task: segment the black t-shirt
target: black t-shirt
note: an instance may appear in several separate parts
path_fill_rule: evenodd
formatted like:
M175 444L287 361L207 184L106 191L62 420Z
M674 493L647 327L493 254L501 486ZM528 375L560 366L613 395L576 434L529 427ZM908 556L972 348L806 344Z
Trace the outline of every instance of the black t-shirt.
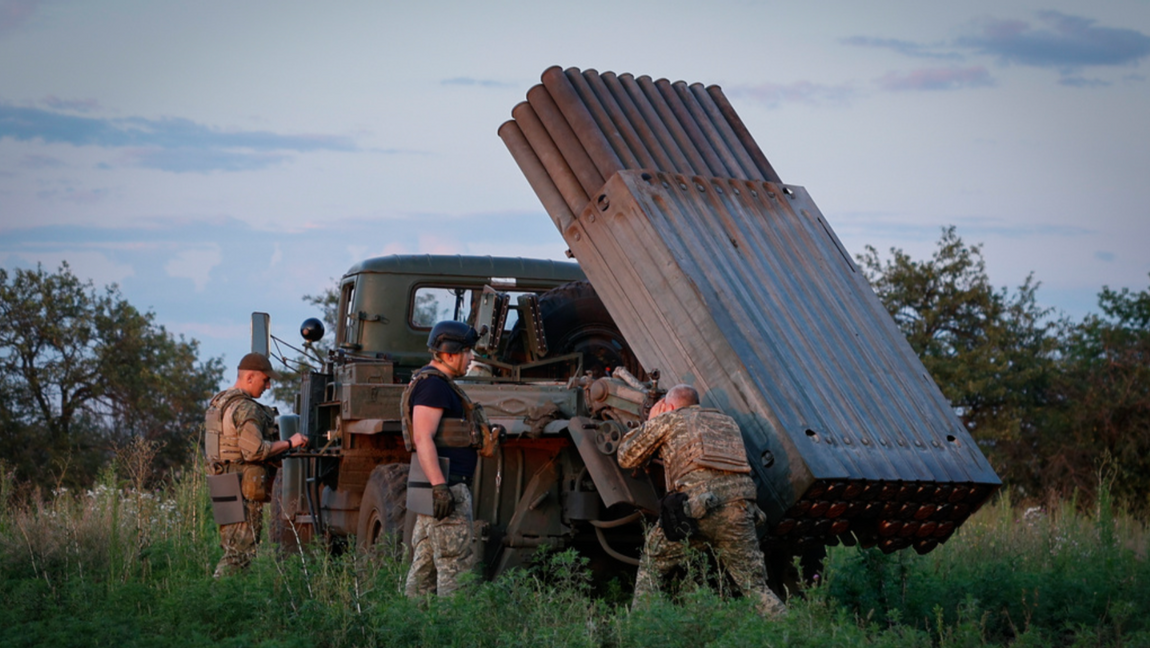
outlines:
M459 419L464 417L463 405L460 398L446 381L435 376L418 381L411 394L410 403L413 408L417 405L442 409L444 419L452 418ZM442 448L437 448L438 456L449 459L450 476L446 476L449 482L470 481L476 467L478 459L477 451L472 448Z

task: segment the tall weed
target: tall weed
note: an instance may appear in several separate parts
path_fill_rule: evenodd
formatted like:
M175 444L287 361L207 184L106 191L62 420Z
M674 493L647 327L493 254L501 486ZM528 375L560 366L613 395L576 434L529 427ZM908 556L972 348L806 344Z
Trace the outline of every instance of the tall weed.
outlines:
M132 464L150 449L141 446L85 493L60 491L47 498L16 497L9 486L0 486L0 643L13 646L84 645L444 646L777 646L958 647L992 645L1031 646L1150 646L1150 599L1144 526L1101 497L1092 513L1080 513L1072 502L1051 501L1040 510L1023 510L1002 498L973 517L949 542L925 556L841 547L830 549L821 584L788 601L789 614L777 622L760 619L750 601L733 596L701 555L669 594L631 610L629 595L620 588L593 589L585 559L573 551L544 551L529 569L511 571L492 583L473 579L455 597L408 600L402 593L406 565L389 555L330 555L311 546L283 553L265 541L248 573L216 582L210 575L220 552L201 470L192 470L164 484L152 484Z
M876 550L837 548L829 553L824 582L830 597L860 616L888 619L888 625L907 624L926 629L934 628L939 646L950 635L939 628L959 629L963 624L976 624L983 639L994 641L1016 640L1030 634L1062 640L1087 634L1117 640L1126 634L1150 632L1150 570L1147 565L1144 525L1114 510L1103 486L1093 515L1078 512L1073 502L1050 501L1045 507L1019 510L1004 496L972 517L950 541L924 557L903 551L887 556Z

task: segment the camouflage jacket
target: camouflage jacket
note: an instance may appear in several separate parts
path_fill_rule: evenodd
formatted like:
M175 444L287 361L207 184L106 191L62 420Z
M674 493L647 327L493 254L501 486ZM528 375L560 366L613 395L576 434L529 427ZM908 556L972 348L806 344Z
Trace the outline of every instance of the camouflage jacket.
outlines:
M713 492L723 501L755 498L755 487L749 476L750 471L740 431L734 419L716 410L692 406L666 413L651 419L643 425L629 432L620 443L617 456L619 465L624 468L636 468L658 454L663 458L667 492L678 491L693 495L703 491Z
M213 397L209 411L223 406L221 435L219 442L219 460L235 463L258 463L266 461L271 455L272 444L278 439L278 432L275 421L275 410L257 402L241 390L233 387L217 394ZM251 421L253 426L245 425Z

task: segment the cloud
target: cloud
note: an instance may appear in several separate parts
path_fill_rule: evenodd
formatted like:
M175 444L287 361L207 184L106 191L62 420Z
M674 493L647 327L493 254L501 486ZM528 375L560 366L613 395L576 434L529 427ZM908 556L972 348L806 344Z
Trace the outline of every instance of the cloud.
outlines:
M1071 87L1104 87L1112 85L1110 82L1099 79L1089 79L1081 76L1069 74L1064 74L1059 80L1059 84Z
M57 110L65 110L84 113L91 112L100 108L99 102L94 99L62 99L52 95L48 95L43 99L42 103L51 108Z
M221 247L217 244L210 245L183 250L164 265L164 269L170 277L191 279L194 284L196 292L203 292L210 278L211 269L222 263L223 257Z
M457 77L449 79L440 80L441 85L449 86L453 85L458 86L477 86L487 88L506 88L517 87L517 84L495 80L483 79L476 79L468 77Z
M58 158L49 156L41 155L29 154L23 156L18 164L23 168L37 170L37 169L58 168L65 166L64 162Z
M733 86L725 89L730 97L740 97L755 101L768 108L777 108L785 103L796 104L846 106L857 95L856 90L848 85L835 86L816 84L806 81L800 81L788 85L769 83L750 86Z
M959 53L946 51L935 51L929 46L909 41L894 39L884 39L861 36L856 36L842 39L841 43L852 46L881 49L888 49L900 54L911 57L947 60L961 60L965 57Z
M165 325L170 331L178 331L199 340L203 338L213 338L235 342L241 342L250 338L250 323L246 321L225 323L225 324L197 321L168 321ZM201 358L210 357L206 354L201 353Z
M89 145L105 147L150 146L165 148L243 148L257 150L290 150L300 152L323 150L351 151L356 147L348 138L316 135L282 135L265 131L224 131L213 129L183 118L164 118L155 120L138 117L107 119L76 116L38 109L0 104L0 138L9 137L24 141L38 139L51 143L67 143L79 146Z
M228 131L211 128L184 118L149 119L138 117L107 119L75 115L37 108L0 104L0 139L11 138L20 141L38 140L47 143L61 143L83 146L132 149L124 158L130 164L172 172L221 170L232 171L258 169L282 162L288 157L283 152L352 151L359 150L349 138L324 135L286 135L265 131Z
M1105 251L1096 251L1093 255L1095 259L1106 262L1112 262L1116 259L1116 255L1114 253Z
M62 190L52 189L41 190L36 193L37 198L44 200L58 200L77 204L90 205L98 203L102 201L110 195L109 189L79 189L68 187Z
M62 251L54 250L27 250L23 252L16 252L0 257L4 267L9 269L20 268L31 269L40 264L46 272L56 272L64 261L68 263L74 275L84 281L91 280L95 286L100 287L121 283L136 274L132 265L120 262L103 252L88 250L76 250Z
M985 18L974 25L974 32L957 40L959 46L970 48L980 53L995 56L1005 62L1031 66L1070 70L1088 66L1114 66L1131 65L1150 55L1150 37L1134 29L1097 26L1094 20L1053 11L1038 12L1039 28L1023 21Z
M840 235L863 241L886 240L910 240L922 242L932 242L938 239L940 227L937 223L928 223L917 217L903 217L889 212L853 211L836 214L834 226ZM1049 223L1010 223L1001 218L967 216L953 218L951 224L956 225L964 239L999 238L1016 240L1025 239L1077 240L1098 232L1087 227Z
M30 21L41 4L43 0L0 0L0 37L16 31L25 24Z
M181 148L171 149L134 149L126 151L122 159L129 165L177 173L185 172L238 171L258 170L279 164L289 159L286 154L259 152L258 153L217 149L212 150Z
M931 91L993 86L994 82L989 73L983 66L965 68L926 68L903 73L890 72L874 81L884 91Z

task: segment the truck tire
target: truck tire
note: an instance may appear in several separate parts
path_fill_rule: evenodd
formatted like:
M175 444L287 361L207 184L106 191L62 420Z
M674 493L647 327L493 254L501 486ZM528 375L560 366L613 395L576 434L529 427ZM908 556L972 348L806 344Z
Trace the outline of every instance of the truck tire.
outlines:
M300 550L301 544L305 544L311 540L313 536L312 524L298 524L294 529L284 515L282 503L282 472L278 472L273 482L269 530L269 535L272 542L278 544L280 551L284 553L295 553Z
M394 557L402 557L404 522L406 515L406 496L409 465L396 463L377 466L372 472L365 488L360 508L357 527L357 547L362 554L375 551Z
M583 353L584 371L590 371L594 377L602 377L611 369L621 365L641 380L646 380L646 375L603 303L588 281L576 281L559 286L539 295L539 310L548 347L548 358L578 351ZM511 332L511 342L508 348L508 360L513 362L525 360L526 335L521 321L516 323Z

